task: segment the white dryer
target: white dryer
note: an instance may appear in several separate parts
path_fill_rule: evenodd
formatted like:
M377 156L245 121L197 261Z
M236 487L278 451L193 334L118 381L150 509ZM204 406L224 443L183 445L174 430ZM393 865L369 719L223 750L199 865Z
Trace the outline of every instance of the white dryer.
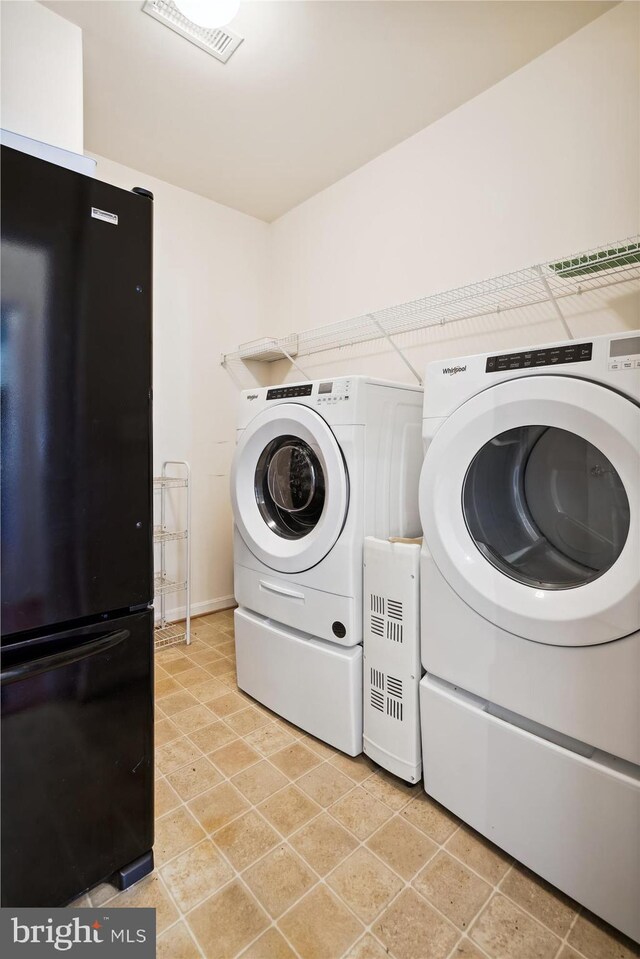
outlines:
M356 376L245 391L241 398L237 449L231 475L231 495L235 522L234 541L235 596L240 608L236 613L236 649L239 686L271 709L312 734L355 756L362 751L362 560L364 537L413 536L419 534L418 483L422 457L421 431L422 389Z
M425 791L538 873L633 938L640 940L640 521L640 333L633 332L497 355L483 355L430 364L426 374L423 430L426 452L420 486L420 512L425 536L421 560L421 652L426 675L421 682L421 711Z

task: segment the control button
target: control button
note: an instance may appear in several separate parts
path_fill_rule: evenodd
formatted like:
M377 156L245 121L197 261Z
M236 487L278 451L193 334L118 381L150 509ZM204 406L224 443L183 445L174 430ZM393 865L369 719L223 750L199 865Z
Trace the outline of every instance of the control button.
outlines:
M639 368L640 370L640 359L636 359L638 360L635 360L635 368Z
M614 361L609 363L609 370L618 370L620 369L620 365L618 362Z
M629 360L630 361L624 361L622 365L622 368L627 369L632 369L633 367L633 362Z

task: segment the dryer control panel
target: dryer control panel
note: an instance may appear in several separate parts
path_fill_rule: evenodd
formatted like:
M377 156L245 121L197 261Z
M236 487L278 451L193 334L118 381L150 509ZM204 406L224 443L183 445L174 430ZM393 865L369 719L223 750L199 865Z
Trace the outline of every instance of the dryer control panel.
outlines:
M572 344L487 357L485 372L500 372L512 370L587 361L592 359L593 343L570 343Z

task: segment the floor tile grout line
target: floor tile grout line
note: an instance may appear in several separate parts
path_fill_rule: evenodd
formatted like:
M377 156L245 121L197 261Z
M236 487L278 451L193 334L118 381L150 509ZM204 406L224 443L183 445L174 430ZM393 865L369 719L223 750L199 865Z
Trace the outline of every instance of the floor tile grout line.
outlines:
M183 912L179 906L168 884L164 879L159 870L156 870L159 879L165 892L177 910L178 914L178 919L173 925L175 925L182 920L189 933L190 936L194 941L199 952L203 959L208 959L201 946L194 934ZM168 931L169 926L161 935Z
M528 869L524 864L514 859L509 869L498 883L496 887L497 892L519 908L527 915L532 918L544 928L551 932L564 943L566 938L576 921L580 913L581 909L580 905L576 902L574 906L569 906L559 898L560 902L570 908L572 913L571 920L566 931L562 936L542 919L529 910L521 903L517 901L514 897L504 890L503 886L510 874L515 871L518 865ZM561 890L557 890L563 896L565 896L575 903L568 895ZM545 881L543 877L537 877Z
M444 918L447 922L453 928L458 932L460 936L464 936L466 931L467 930L460 931L456 925L449 920L447 916L439 910L437 906L433 903L428 898L424 896L416 889L412 885L413 879L415 879L415 875L411 880L406 880L402 877L391 867L386 863L372 850L367 846L365 844L379 829L374 830L369 836L362 840L361 840L347 828L347 831L351 833L357 839L359 844L357 848L363 847L367 849L368 852L372 853L375 857L380 863L388 868L391 868L391 871L404 883L403 887L399 890L397 895L387 902L384 909L389 908L395 900L402 892L404 888L412 888L415 893L419 895L421 899L428 903L430 907L434 908L436 912ZM478 911L472 918L465 929L470 930L472 926L475 922L479 915L489 903L499 889L498 884L491 883L487 882L486 878L468 866L468 864L461 860L447 849L446 852L450 855L464 867L467 868L485 882L490 887L492 891L487 899L483 904ZM312 770L318 768L324 764L331 764L330 758L322 758L321 756L319 762L315 766L308 770L302 773L295 779L290 779L289 783L285 784L281 789L272 794L272 796L285 789L290 785L295 784L301 778L309 772L314 771ZM391 815L388 820L384 823L380 825L379 830L380 829L396 816L401 816L401 814L406 807L415 797L408 797L403 805L396 810L384 803L384 800L377 800L382 802L390 809ZM332 817L337 822L344 828L344 824L339 822L329 811L330 807L320 807L320 811L313 817L300 827L301 829L310 824L321 815L323 811L328 812ZM241 813L234 817L227 823L225 823L225 826L235 821L243 815L246 815L249 811L253 810L257 812L262 818L264 818L261 812L255 804L251 804L249 810L245 810ZM340 797L338 798L340 799L344 798L365 782L378 771L374 769L371 771L370 776L364 777L366 778L359 783L354 783L354 786ZM530 913L509 897L505 897L511 900L516 907L520 908L524 913L528 915L535 921L542 925L543 927L548 929L543 923ZM272 852L275 847L274 846L264 854L264 856L260 857L253 863L249 864L245 869L249 869L258 862L260 861ZM461 828L459 824L447 838L444 842L449 842L455 833ZM283 841L287 844L294 854L299 855L289 844L287 836L282 836ZM504 875L499 881L501 883L506 877L509 873L513 867L513 860L509 866L508 870ZM241 875L241 873L229 860L229 865L237 876ZM300 901L305 896L303 895L295 903L291 904L287 912L295 907ZM319 881L324 883L332 891L335 896L336 894L332 887L328 885L322 877L319 877ZM217 845L213 837L214 833L208 834L207 835L214 843L217 849L222 852ZM433 856L432 856L425 862L425 866L434 859L438 852L434 852ZM444 844L435 843L439 850L445 849ZM349 909L358 920L358 921L362 923L362 921L353 910ZM285 749L289 747L285 745L282 750L278 750L274 751L275 752L269 755L275 755L276 753ZM233 785L231 778L223 774L225 776L225 780L229 782ZM381 909L372 922L375 922L379 917L382 911ZM271 764L273 768L279 772L283 772L275 766L276 765ZM215 895L219 892L225 887L223 886L216 892L211 895ZM258 763L254 763L244 768L251 768L252 765L256 765ZM190 850L187 849L182 851L178 856ZM554 931L549 929L553 934L557 936L558 935ZM348 855L352 855L356 851L355 849ZM245 738L239 735L238 739L243 739ZM204 897L203 902L210 897ZM371 931L368 925L367 927L367 931ZM264 757L268 762L269 757ZM167 865L170 860L162 865ZM342 903L349 908L347 903ZM420 872L423 867L417 871ZM222 825L221 829L225 827ZM417 831L422 832L421 829ZM280 831L275 827L278 832ZM270 796L266 798L272 798ZM350 858L348 856L344 858ZM238 775L239 773L233 774ZM238 772L245 771L242 770ZM374 796L373 798L378 798ZM340 899L342 897L337 897ZM202 791L206 792L207 790ZM299 830L294 831L298 832ZM265 800L261 800L264 802ZM429 835L425 833L425 835ZM275 845L279 845L278 843ZM501 894L505 894L501 892Z
M189 911L191 911L201 905L209 899L219 894L237 878L242 878L242 872L245 872L273 852L275 848L283 844L285 844L296 858L301 858L297 851L291 847L288 841L288 835L283 835L275 824L269 823L280 836L282 840L274 844L262 857L258 857L254 862L249 864L241 871L237 869L222 849L217 844L214 837L216 832L220 831L219 829L212 833L207 833L207 838L212 841L216 850L224 859L230 867L233 873L233 877L211 894L211 895L203 897L203 899L196 904L193 905ZM328 759L320 757L318 763L310 769L300 774L295 780L291 780L282 787L281 790L277 790L267 798L271 798L271 796L275 795L279 792L282 791L299 780L303 776L308 772L310 772L314 769L320 768L323 764L330 764ZM255 811L260 817L264 819L264 816L256 805L252 803L249 809L244 811L237 816L234 817L222 826L219 828L221 829L234 822L251 811ZM310 890L306 890L296 901L289 906L281 916L271 922L273 923L278 929L283 936L285 935L277 925L277 923L282 916L286 914L289 910L294 908ZM201 842L206 841L201 839L198 843L196 843L172 857L172 859L168 860L159 867L161 869L168 865L170 862L189 851ZM305 824L301 825L300 829L304 828L304 826L309 824L319 817L325 810L323 807L316 803L318 805L319 809L318 813L310 819ZM312 887L313 890L319 883L323 882L323 880L310 864L305 862L306 864L316 876L318 880ZM269 764L275 769L282 774L282 770L280 770L274 764ZM233 785L230 778L225 776L225 781L229 782ZM251 944L243 946L243 951L248 948ZM188 913L180 913L187 919ZM347 903L341 902L345 907L349 908ZM336 895L335 891L329 887L334 896ZM363 922L356 916L360 925ZM344 794L346 795L352 790L349 790ZM283 749L289 748L288 746L284 746ZM281 750L276 750L272 755ZM299 831L295 829L294 834ZM320 754L315 753L316 757ZM372 770L372 774L376 770ZM311 797L307 797L312 801ZM336 897L341 901L340 897ZM252 894L255 899L255 894ZM286 936L285 939L289 941ZM268 757L264 758L268 760ZM262 800L263 802L267 800ZM260 904L262 909L262 905Z
M318 768L324 764L331 765L330 758L324 758L320 757L320 761L311 769L306 771L302 773L295 779L289 780L291 781L280 788L282 789L277 791L266 798L271 798L271 796L275 795L279 792L287 788L289 785L294 784L301 778L309 772L314 771L312 770ZM366 837L362 840L354 834L347 827L347 831L352 834L358 843L358 848L362 847L366 848L369 853L373 854L380 863L387 868L390 868L388 864L378 857L372 850L365 846L366 841L371 838L371 836L375 834L378 830L374 830L370 835ZM403 810L411 801L413 797L407 797L406 802L400 807L396 810L386 804L385 804L383 800L377 800L384 804L390 809L391 815L387 821L386 819L386 823L381 824L380 828L391 820L395 816L399 816ZM349 795L352 791L360 786L375 774L379 770L373 769L370 774L363 780L359 783L354 783L351 789L347 790L340 799L345 797ZM328 812L330 807L324 807L320 806L319 812L314 816L310 818L307 822L301 825L300 829L304 828L312 823L316 819L324 812ZM251 804L250 810L245 810L237 816L230 820L229 819L229 823L226 823L225 826L236 820L242 816L242 815L246 815L248 811L254 810L263 818L260 810L253 804ZM398 878L403 884L403 888L410 887L411 880L407 881L402 877L398 875L391 866L391 870ZM331 891L335 896L336 894L332 887L327 884L322 877L320 877L309 863L306 863L318 877L319 882L323 882ZM274 847L273 847L263 855L265 856L260 857L252 863L247 866L244 871L250 868L262 859L266 857L271 852L273 852ZM294 855L299 856L296 850L291 847L288 841L289 836L282 836L281 832L280 834L282 837L283 841L287 845ZM357 918L358 922L362 923L362 919L354 912L350 908L347 903L346 903L340 899L342 898L338 896L338 899L343 902L343 903L353 914ZM291 904L286 912L295 907L298 903L306 894L306 892L297 901ZM457 927L455 927L455 924L451 923L449 919L443 914L441 914L446 921L457 931ZM229 861L231 867L237 875L241 874L231 862ZM388 908L396 897L394 897L388 902L387 902L384 908ZM209 838L211 838L215 845L215 839L213 838L214 834L208 834ZM373 921L377 920L377 919L382 911L382 908L373 920ZM425 864L435 857L436 853L434 851L434 854ZM294 835L301 830L295 830L293 834L288 835ZM272 767L281 772L283 772L275 766ZM230 782L232 781L229 777L224 777ZM271 755L275 755L279 750L273 752ZM343 822L338 824L344 828ZM352 855L356 850L354 849L349 855ZM205 897L202 901L206 901L206 899L211 897ZM398 896L402 891L402 889L399 889ZM430 907L434 905L429 902ZM286 745L283 749L289 748ZM216 892L220 892L223 887ZM336 822L339 820L335 820L335 817L332 816ZM268 760L270 757L264 757ZM219 849L219 848L216 843L216 848ZM439 911L436 906L436 911L440 912ZM211 895L215 895L218 893L214 893ZM377 799L375 796L372 798ZM275 827L278 832L280 831ZM188 851L187 849L182 852ZM269 825L274 825L273 823ZM350 857L348 856L345 859ZM264 802L265 800L261 800ZM181 855L181 853L177 855ZM227 858L225 855L225 859ZM251 768L250 767L245 768ZM219 828L225 828L224 827ZM422 831L418 830L420 832ZM221 852L223 851L219 850ZM242 738L244 737L239 737ZM320 754L315 754L318 755ZM333 758L335 757L330 757ZM311 798L313 797L308 797ZM446 837L449 838L451 837ZM275 844L278 845L280 844ZM194 847L189 847L192 848ZM418 890L413 890L416 891ZM425 897L420 897L423 898ZM427 901L429 900L424 900Z
M191 940L196 948L202 959L209 959L203 951L191 928L184 915L185 914L180 913L179 918L162 932L157 938L159 940L168 932L173 928L181 923L185 928Z
M406 880L395 871L389 864L385 862L371 849L364 844L379 830L375 828L371 834L362 840L346 827L348 832L353 835L358 844L353 850L324 877L320 875L308 861L304 860L305 863L317 877L318 880L311 889L305 891L297 900L290 904L287 908L275 921L277 923L300 903L304 897L320 884L324 885L330 892L349 911L360 924L364 926L365 933L369 932L377 939L371 928L373 923L377 921L382 913L392 905L395 900L400 896L405 889L410 888L432 907L447 923L457 933L459 938L463 935L453 923L432 903L411 886L412 880ZM389 869L400 881L402 885L395 896L391 897L379 911L370 923L365 923L350 906L327 882L328 876L338 868L343 863L355 853L358 848L364 848L371 854L385 867ZM290 844L289 839L321 816L323 812L328 812L330 807L321 807L320 812L310 819L305 823L301 825L299 829L283 837L283 843L286 844L295 857L304 859ZM414 797L410 797L399 809L393 810L390 806L391 816L384 823L380 825L380 829L395 817L400 815L403 810ZM247 866L244 871L248 870L264 859L272 852L275 847L272 847L269 851ZM425 865L434 858L437 852L436 851L425 863ZM343 794L343 798L351 793L354 790L352 789ZM356 788L363 783L356 783L353 788ZM330 765L330 761L327 759L323 761ZM261 811L254 806L253 808L258 812ZM312 768L319 768L322 763ZM298 779L307 774L302 773ZM371 775L378 771L372 770ZM338 823L344 828L344 824ZM288 788L285 785L282 789ZM365 781L371 777L366 777ZM271 794L276 796L277 793ZM377 801L383 802L381 799ZM482 906L486 905L486 901ZM336 822L335 817L332 816Z
M371 927L379 918L383 911L389 908L398 897L409 887L438 914L444 919L447 923L458 935L457 943L461 937L465 935L465 931L460 931L456 925L433 903L425 897L416 889L412 886L412 882L415 876L408 880L401 876L387 863L383 860L372 850L364 844L379 830L376 829L368 836L361 840L347 828L347 830L358 842L358 846L348 854L342 862L349 858L355 852L357 848L365 848L371 854L384 866L392 871L402 883L402 885L397 894L387 901L383 907L382 906L370 924L364 923L362 919L351 908L348 903L344 901L326 881L330 873L325 877L320 876L312 866L304 860L307 865L316 876L318 880L311 889L305 891L297 900L290 904L286 910L273 922L276 923L296 907L305 896L314 888L319 884L323 884L341 903L344 907L348 909L357 921L364 926L366 932L370 932L377 939L374 934ZM235 876L209 896L205 896L198 904L193 906L191 910L217 895L225 888L233 882L235 878L240 878L244 872L251 868L264 859L279 845L285 844L295 856L299 858L299 854L289 843L289 837L296 834L302 829L309 825L324 812L328 812L330 807L320 807L319 812L305 823L297 830L287 836L283 835L275 826L276 831L282 836L282 843L275 843L265 854L246 866L242 871L238 870L215 842L214 833L207 833L207 837L213 842L216 849L224 858L228 863ZM409 797L403 805L399 809L395 810L388 806L391 812L391 816L382 824L377 828L381 829L396 816L400 816L402 812L414 797ZM467 928L470 929L478 914L484 909L495 893L497 886L489 884L492 889L492 893L484 903L470 922ZM263 818L261 813L257 806L251 804L250 809L244 811L226 823L220 829L225 828L225 826L235 821L252 810L258 813ZM200 842L205 841L201 839L199 842L182 851L158 868L162 868L167 865L172 861L187 852ZM279 790L272 794L272 796L277 794L296 782L307 773L304 772L296 779L289 782ZM442 844L435 843L437 849L429 859L425 862L425 866L434 859L440 849L444 848ZM307 771L308 772L318 768L325 763L330 764L329 759L321 759L312 769ZM362 783L357 783L340 798L343 798L347 796ZM445 841L447 841L457 832L460 827L458 826ZM331 872L338 868L342 863L336 865ZM372 776L378 770L373 770L371 774ZM250 944L243 947L243 950L249 947ZM367 777L363 782L368 780L371 777ZM226 781L231 781L227 776ZM345 824L338 823L344 827ZM424 867L420 867L419 872ZM283 749L289 748L285 746ZM279 768L274 766L273 768ZM377 800L382 802L382 800ZM184 914L186 919L186 914Z
M279 845L286 845L294 856L302 859L311 873L317 877L317 881L312 885L311 889L307 890L276 919L272 919L269 915L270 924L268 928L274 927L278 929L281 935L285 935L279 928L278 923L281 918L295 908L303 898L320 884L324 885L330 892L349 912L353 914L358 923L363 926L365 931L359 935L355 941L356 943L367 933L371 934L376 942L380 942L371 929L372 925L376 923L380 917L407 888L411 889L424 901L441 916L456 932L458 937L452 951L449 955L452 955L461 941L465 939L473 943L474 947L483 952L486 952L474 942L470 938L469 934L478 917L482 912L495 897L497 895L503 896L522 912L529 917L537 924L560 940L560 944L555 959L558 957L581 913L581 909L576 910L569 927L563 937L561 937L541 920L522 905L517 902L502 889L502 885L515 867L516 863L512 858L506 871L503 876L494 883L487 880L487 878L479 873L447 848L446 843L450 842L454 835L462 828L463 824L459 822L442 843L435 841L432 836L423 829L417 827L409 820L401 815L414 797L408 796L403 804L397 810L377 796L367 790L370 796L387 807L390 811L390 815L388 819L363 839L355 835L351 829L342 822L330 811L332 806L349 795L371 778L375 773L382 772L378 766L374 766L362 780L353 780L349 774L337 769L341 774L346 776L350 780L352 784L349 789L328 806L323 806L317 802L318 812L294 831L283 836L279 829L271 823L268 824L283 838L278 842L265 853L249 864L242 870L238 870L229 862L234 877L226 883L210 896L206 896L199 904L214 896L237 878L242 880L243 874L260 862L274 851ZM417 876L428 863L433 861L440 851L443 851L450 856L466 869L479 878L489 886L491 890L488 897L476 913L469 921L464 930L460 931L456 925L447 917L424 895L417 890L412 884ZM396 896L392 897L378 912L368 925L355 912L329 884L327 880L343 863L359 849L364 847L371 854L385 867L400 879L402 885ZM376 832L388 823L395 818L403 819L432 841L436 847L436 849L431 857L422 865L411 879L406 880L397 874L395 870L372 850L366 844ZM342 828L356 841L356 846L337 864L323 877L317 872L311 864L292 847L289 840L293 838L320 817L323 813L327 813L330 818ZM296 777L292 778L286 774L285 775L288 781L281 787L268 796L260 800L261 804L285 789L292 785L301 788L300 786L296 786L299 780L314 770L322 768L323 765L332 765L335 770L334 761L341 755L337 750L331 755L324 755L320 752L316 752L311 744L307 740L305 743L305 734L302 733L296 737L290 730L290 725L285 722L286 731L290 733L293 741L277 750L267 755L262 753L256 749L260 756L257 760L230 776L226 775L222 770L218 770L224 779L218 785L228 781L234 788L239 789L232 781L232 776L238 776L247 769L251 768L264 760L281 775L283 771L278 768L275 764L271 762L271 757L277 753L291 746L297 741L316 754L318 761L310 770L306 770ZM240 733L227 723L224 722L227 717L220 717L216 715L213 722L219 721L226 725L235 738L231 742L238 740L246 742L246 737L256 730L251 730L247 733ZM249 804L249 808L244 810L239 815L234 817L226 823L220 829L236 820L241 816L253 810L264 819L263 814L256 804L252 802L239 790L243 797ZM208 758L216 769L214 761L210 759L211 753L206 753L189 738L191 734L185 733L170 742L175 742L179 738L184 738L199 751L199 756ZM276 716L268 710L267 713L263 713L267 719L267 723L260 727L255 728L264 728L271 723L277 726L282 721L281 717ZM245 705L237 710L231 712L226 716L235 715L245 709L254 706L262 712L261 706L251 699L247 699ZM201 839L197 842L211 841L219 854L223 856L224 860L228 861L221 850L217 845L213 837L215 833L210 833L205 830L206 835L206 839ZM219 681L226 686L228 691L242 693L236 686L230 685L222 680L218 680L218 676L211 674L211 678ZM192 797L188 800L184 800L180 797L180 804L168 812L175 811L181 805L185 805L198 795L203 795L199 792L196 796ZM187 763L168 774L161 773L159 779L165 779L171 787L167 776L189 764ZM251 940L253 941L243 946L242 952L246 952L256 940ZM189 925L186 914L179 910L180 918L184 919L186 925ZM189 687L179 683L183 690L189 691ZM314 798L302 790L302 791L312 802ZM233 636L230 634L224 634L229 636L229 640L233 642ZM229 679L229 673L224 673L225 677ZM266 930L263 930L256 939L260 937ZM255 900L256 898L249 888L249 891ZM575 950L579 955L583 955L579 950ZM255 749L252 743L246 743ZM194 935L189 926L190 935ZM202 703L195 696L197 703ZM197 821L196 817L191 814L191 817ZM181 855L188 850L185 850L177 855ZM167 865L174 857L162 866ZM200 666L195 661L193 665ZM421 791L415 795L422 795ZM167 885L164 879L162 884ZM287 936L283 937L288 941ZM245 887L247 883L243 881ZM225 692L219 695L225 695ZM206 788L203 792L207 792ZM380 943L383 948L385 947Z
M562 941L559 951L554 959L558 959L565 945L571 948L581 957L587 958L583 952L569 942L569 938L580 917L583 912L583 907L579 906L573 919Z
M498 892L506 898L511 902L526 915L530 916L534 921L550 932L558 938L559 938L558 933L553 930L532 913L530 912L519 903L514 900L503 891L500 887L501 883L503 882L514 867L514 862L513 859L507 871L503 877L497 883L493 884L494 883L488 883L493 891L483 906L479 911L480 913L482 910L494 896ZM471 872L475 874L481 879L485 882L488 880L483 876L476 872L473 868L469 866L469 864L461 860L454 854L448 849L446 849L447 854L450 855L464 866L465 868L470 869ZM577 920L580 911L577 911L572 921L570 928L567 932L564 938L561 942L561 947L563 942L564 942L570 933L571 929ZM393 818L393 816L400 815L402 811L410 801L410 799L408 799L404 806L397 810L395 810L390 807L392 814L393 815L389 818ZM300 827L301 828L290 835L294 835L306 826L312 822L322 814L320 811L318 814ZM339 825L345 828L345 825L337 820L335 818L329 811L329 807L323 807L323 811L326 811L335 821L339 822ZM344 794L344 796L348 795L354 788L362 784L366 779L370 777L365 777L365 780L360 782L355 782L353 787ZM448 842L457 831L460 827L459 824L445 841ZM320 757L326 762L331 763L335 756L329 758L325 757ZM362 846L366 840L360 840L358 836L354 836L358 842L359 846ZM476 921L477 915L472 919L466 929L470 929L472 924ZM296 780L290 780L289 784L297 782L297 780L301 778L301 776L306 775L306 773L302 773ZM444 844L437 844L441 850L445 848ZM235 733L238 737L244 739L244 735ZM270 756L263 755L263 758L268 761ZM352 835L354 835L348 827L347 826L347 831ZM411 881L405 883L405 885L411 886ZM464 938L466 931L461 934ZM428 899L429 905L433 905ZM313 768L319 768L320 763L319 765ZM231 782L230 777L224 777L230 780ZM436 852L432 858L431 859L435 858ZM286 786L283 786L282 789L286 788ZM350 855L356 850L354 849ZM388 907L389 903L386 905L388 909ZM298 737L299 740L302 737ZM257 808L254 805L253 808ZM249 866L245 868L250 868L250 866ZM293 909L293 906L289 907ZM377 770L373 770L372 773L375 771ZM386 862L384 865L387 866ZM238 773L233 775L238 775ZM343 798L342 796L338 798ZM231 730L235 732L237 731ZM420 831L424 832L423 830ZM427 835L429 834L424 833ZM287 747L282 747L285 748ZM269 798L271 797L266 797ZM378 797L373 797L376 798ZM262 800L265 801L267 800ZM366 837L369 838L371 837ZM347 858L349 857L344 857ZM421 897L424 898L426 897Z

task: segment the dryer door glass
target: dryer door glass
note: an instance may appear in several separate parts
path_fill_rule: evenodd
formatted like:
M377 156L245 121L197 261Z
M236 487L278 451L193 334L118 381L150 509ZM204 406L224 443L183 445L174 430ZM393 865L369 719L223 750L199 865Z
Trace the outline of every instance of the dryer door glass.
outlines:
M325 481L323 471L318 457L310 445L300 438L292 435L285 435L272 440L264 449L258 461L255 473L255 486L256 500L262 517L272 530L285 539L300 539L309 533L317 524L322 514L325 500Z
M466 474L463 489L463 511L468 530L479 550L493 566L514 580L537 588L564 589L580 586L600 576L613 565L622 551L629 531L630 517L629 501L620 477L607 457L582 437L563 429L541 425L528 425L500 433L483 446L475 456Z

